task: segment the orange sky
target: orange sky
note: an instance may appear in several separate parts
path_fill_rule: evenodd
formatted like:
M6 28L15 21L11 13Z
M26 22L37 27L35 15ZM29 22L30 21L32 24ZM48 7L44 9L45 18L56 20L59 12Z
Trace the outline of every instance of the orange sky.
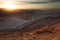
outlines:
M16 7L17 5L17 9L41 9L48 8L55 7L59 8L60 6L59 7L60 4L58 3L52 3L40 4L33 4L21 2L18 2L12 1L12 5L13 3ZM5 5L5 2L0 2L0 9L4 3ZM57 6L57 4L58 4L58 5Z

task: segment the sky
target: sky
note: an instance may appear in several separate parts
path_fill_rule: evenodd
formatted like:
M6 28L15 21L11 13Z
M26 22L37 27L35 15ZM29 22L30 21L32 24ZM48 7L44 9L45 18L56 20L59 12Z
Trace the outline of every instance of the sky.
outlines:
M9 1L13 1L17 3L15 4L20 6L20 8L43 8L44 6L47 7L45 6L49 7L53 6L56 7L60 7L60 0L0 0L0 2Z
M55 1L59 2L60 0L0 0L1 1L19 1L30 2L50 2L54 1L55 3Z

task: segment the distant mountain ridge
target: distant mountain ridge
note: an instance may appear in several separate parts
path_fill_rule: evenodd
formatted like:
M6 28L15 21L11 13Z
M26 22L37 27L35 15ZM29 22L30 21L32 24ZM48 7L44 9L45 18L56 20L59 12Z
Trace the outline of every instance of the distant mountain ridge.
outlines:
M31 30L35 30L37 28L37 29L45 25L48 25L55 22L56 21L60 20L60 10L22 10L22 11L18 10L17 11L11 12L11 14L8 14L8 13L10 13L10 12L6 12L7 14L4 14L5 12L2 11L0 12L0 15L2 15L2 16L0 16L0 24L2 24L2 25L0 25L0 28L1 30L0 31L16 31L17 30L25 32L25 31L31 31ZM39 26L38 28L37 26ZM9 24L9 23L11 23ZM10 26L12 26L10 27ZM34 26L36 26L34 27ZM4 26L5 25L5 26ZM33 26L32 25L33 25ZM3 27L2 27L3 26ZM1 28L2 28L2 29ZM31 28L31 29L30 29Z

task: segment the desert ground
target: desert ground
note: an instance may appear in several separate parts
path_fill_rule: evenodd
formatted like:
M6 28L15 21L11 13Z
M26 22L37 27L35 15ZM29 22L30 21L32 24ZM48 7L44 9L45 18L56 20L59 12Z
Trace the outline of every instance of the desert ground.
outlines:
M0 32L0 40L60 40L60 21L55 22L54 24L50 25L47 26L46 24L46 26L39 29L28 32L22 33L20 31L8 32Z
M59 15L60 14L60 11L58 11L57 10L56 11L54 10L54 11L42 11L40 10L39 12L38 10L31 11L30 9L29 11L26 10L26 11L22 12L17 11L17 12L14 12L18 14L10 14L8 16L4 16L8 14L5 14L3 15L3 14L0 14L0 40L60 40L60 16ZM12 27L10 27L10 25L11 23L14 24L14 25L11 25ZM19 24L18 26L15 27L15 25ZM9 28L14 28L13 30L12 29L9 29ZM23 23L26 23L26 24L23 24ZM4 29L4 27L7 27ZM2 13L1 11L0 13ZM13 23L16 23L16 24ZM6 20L6 19L8 19ZM5 24L6 23L6 25ZM1 29L1 28L3 28ZM15 29L17 29L15 30ZM8 30L10 30L8 31ZM43 13L43 14L42 13ZM55 13L55 14L54 14ZM17 18L18 17L18 18ZM2 19L2 20L1 20ZM8 21L8 22L7 22ZM26 23L27 22L27 23ZM2 23L2 24L1 24ZM4 24L3 24L4 23ZM10 23L10 24L9 23ZM22 24L21 23L22 23ZM8 25L8 26L7 26ZM2 27L1 26L2 26ZM9 27L9 28L8 28ZM15 28L14 27L15 27ZM4 29L4 30L3 29ZM3 31L2 30L3 30ZM11 30L11 31L10 31ZM13 31L14 30L14 31Z

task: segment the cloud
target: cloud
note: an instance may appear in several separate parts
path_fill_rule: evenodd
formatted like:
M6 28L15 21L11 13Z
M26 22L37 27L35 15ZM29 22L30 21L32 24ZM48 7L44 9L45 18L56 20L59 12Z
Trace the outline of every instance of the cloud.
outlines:
M60 2L60 0L52 0L50 1L56 2Z
M21 2L28 3L35 4L44 3L55 2L60 2L60 0L0 0L1 1L12 1Z
M0 0L1 1L19 1L30 2L48 2L50 1L53 2L51 1L55 2L55 1L59 2L60 0Z
M19 1L30 2L59 2L60 0L17 0L15 1Z
M53 2L51 1L56 2L56 1L59 2L60 0L0 0L1 1L18 1L29 2Z
M51 1L49 0L19 0L17 1L29 2L42 2Z
M20 2L28 3L35 4L46 3L56 2L60 2L60 0L17 0Z

